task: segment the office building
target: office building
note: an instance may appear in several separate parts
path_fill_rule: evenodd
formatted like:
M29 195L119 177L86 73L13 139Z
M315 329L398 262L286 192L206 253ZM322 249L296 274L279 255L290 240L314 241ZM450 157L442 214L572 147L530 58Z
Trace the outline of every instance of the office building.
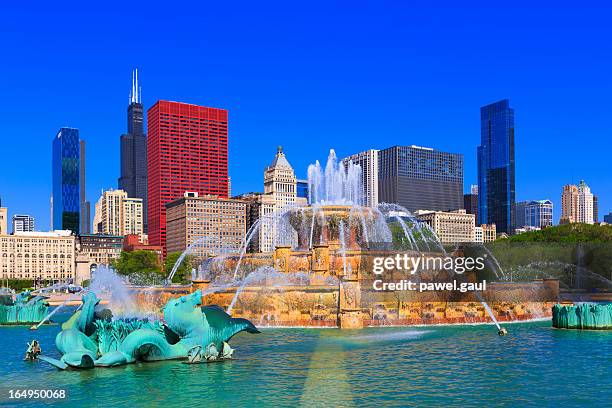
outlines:
M593 221L594 223L598 223L599 218L598 203L598 197L594 195L593 196Z
M12 218L12 226L13 234L20 232L33 232L35 229L35 223L34 218L28 215L16 214Z
M412 212L421 209L444 211L459 209L463 208L463 168L464 162L463 155L454 153L448 153L428 148L411 145L413 146L396 146L378 151L379 192L378 197L379 202L395 203L400 205Z
M476 242L475 223L475 216L472 214L467 214L463 208L458 210L447 212L423 210L417 210L414 214L419 220L429 225L439 238L441 243L446 244L469 243Z
M247 204L246 211L246 227L249 232L251 228L255 228L255 223L260 223L251 239L248 249L249 252L270 252L274 250L275 246L274 226L275 206L274 198L270 195L266 195L261 193L247 193L234 197L243 201Z
M145 232L148 231L147 218L147 145L147 138L144 128L144 111L142 100L141 89L138 82L138 71L134 70L132 74L132 84L127 111L127 133L120 136L120 177L118 181L119 188L127 193L130 198L138 198L142 200L143 214L145 214L143 227Z
M64 127L59 130L52 144L52 229L57 230L69 230L76 234L80 231L80 152L79 133L78 129Z
M255 222L259 222L259 227L251 242L251 250L259 252L272 252L277 244L290 245L297 244L297 233L292 230L281 234L277 234L281 213L289 208L307 205L307 198L297 196L297 181L294 170L288 161L280 146L273 161L264 171L264 194L250 193L239 197L247 202L247 228L251 228ZM288 239L283 243L278 239Z
M483 241L485 243L495 241L497 237L497 233L496 226L495 224L483 224L479 227L482 229Z
M67 282L75 278L75 238L70 231L63 230L48 232L17 232L12 235L0 235L0 278L5 279L24 279L33 280L37 278L47 280Z
M190 254L202 258L228 253L239 253L243 244L246 233L246 204L243 200L222 198L210 195L200 196L195 192L186 192L182 198L166 204L166 246L168 253L184 251L191 246Z
M197 192L200 196L215 195L221 198L228 198L228 114L227 110L167 101L159 101L148 110L148 204L148 233L150 244L166 247L166 204L182 197L186 191Z
M131 234L143 234L143 206L142 199L129 197L126 191L113 189L104 192L96 205L96 214L93 219L97 222L96 232L106 234L124 236Z
M348 167L350 162L360 166L362 171L363 195L363 202L358 204L369 206L367 207L377 207L379 202L378 199L378 172L378 150L371 149L366 151L352 155L342 160L342 162L346 170Z
M113 260L119 259L123 246L123 236L107 234L82 234L77 237L77 252L87 256L89 260L90 270L94 270L101 265L111 265Z
M536 200L528 202L524 207L523 214L524 223L520 226L523 226L534 228L545 228L553 225L553 204L551 200Z
M472 185L471 187L470 194L464 194L464 208L468 214L475 214L476 223L478 224L478 185Z
M610 214L604 215L604 222L608 224L612 224L612 212L608 213Z
M525 212L527 206L531 202L527 201L521 201L515 203L515 219L514 224L516 228L523 227L527 225L526 217Z
M480 108L481 130L481 143L477 150L478 162L478 184L479 198L478 213L480 222L488 224L496 223L497 232L505 232L509 234L513 231L514 221L515 187L515 135L514 110L509 107L509 100L503 100Z
M157 246L149 245L148 242L143 242L143 234L139 235L133 234L129 234L124 237L123 246L123 251L127 252L140 251L147 251L154 252L156 255L161 266L163 258L163 249L161 246Z

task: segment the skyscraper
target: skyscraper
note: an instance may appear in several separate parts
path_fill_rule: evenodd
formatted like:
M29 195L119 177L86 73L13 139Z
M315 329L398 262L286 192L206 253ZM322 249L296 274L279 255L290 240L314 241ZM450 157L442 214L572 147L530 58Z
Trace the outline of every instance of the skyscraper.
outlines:
M147 174L148 186L148 215L149 241L151 245L162 245L165 250L166 234L166 211L165 204L182 197L186 191L196 192L201 196L209 194L227 198L228 194L228 114L227 110L167 101L159 101L148 110L148 170Z
M52 229L61 230L59 229L70 230L75 234L79 232L80 226L80 152L79 133L78 129L63 127L58 132L52 144Z
M577 222L578 206L578 189L576 185L567 184L563 187L562 194L562 213L560 219L560 224L567 224Z
M471 189L470 194L464 194L464 206L466 213L475 215L475 220L477 226L479 221L478 214L478 185L471 185Z
M363 194L364 200L363 205L371 207L376 207L378 204L378 150L371 149L366 151L352 155L342 160L345 169L348 168L349 162L360 165L362 172Z
M119 189L126 191L129 197L142 199L144 215L147 213L147 137L144 131L144 111L141 94L141 89L138 83L138 70L133 70L132 87L129 98L129 103L127 111L127 133L120 136L120 152L121 160L120 177L118 181ZM145 215L144 226L145 233L147 230L147 218Z
M379 189L378 198L379 202L395 203L404 207L410 211L423 210L448 211L463 208L463 155L454 153L447 153L429 148L411 145L413 146L396 146L378 151L378 161Z
M594 223L598 223L599 221L598 202L598 197L594 195L593 196L593 221Z
M578 186L574 185L567 185L563 187L562 196L562 213L560 221L561 224L572 223L581 223L594 224L594 197L590 189L582 179Z
M514 143L515 135L514 110L509 107L509 101L505 99L480 108L481 128L481 143L477 150L478 162L478 174L479 202L478 207L479 223L496 224L497 232L512 233L514 224L515 186L515 160Z
M91 228L90 224L91 220L90 215L90 202L86 200L86 165L86 154L85 141L80 139L80 209L81 213L80 226L80 234L87 234L91 232Z
M578 186L578 209L577 222L582 223L593 224L594 215L593 208L593 195L590 189L582 179Z

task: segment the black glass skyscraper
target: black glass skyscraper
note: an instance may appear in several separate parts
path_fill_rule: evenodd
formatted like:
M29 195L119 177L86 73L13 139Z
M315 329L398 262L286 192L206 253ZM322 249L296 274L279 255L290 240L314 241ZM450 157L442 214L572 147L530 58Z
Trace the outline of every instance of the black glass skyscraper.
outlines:
M53 141L52 146L52 229L59 229L70 230L76 234L80 232L80 210L81 206L80 197L80 150L79 133L78 129L65 127L60 129Z
M120 177L118 181L119 188L127 192L128 196L132 198L141 198L143 201L144 232L148 231L147 218L147 139L144 130L144 111L141 99L141 90L138 84L138 73L136 69L133 73L132 86L129 101L127 123L127 133L120 136L120 154L121 160Z
M481 145L477 148L478 164L478 186L479 190L478 203L479 219L481 223L496 224L496 231L501 232L512 233L514 224L515 188L515 148L514 141L515 135L514 110L509 107L509 100L505 99L480 108L481 122Z

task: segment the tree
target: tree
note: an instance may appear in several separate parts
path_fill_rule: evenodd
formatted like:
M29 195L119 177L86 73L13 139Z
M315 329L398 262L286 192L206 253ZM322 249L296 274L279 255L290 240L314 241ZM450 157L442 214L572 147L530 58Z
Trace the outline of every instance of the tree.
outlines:
M123 251L119 259L113 261L112 264L113 268L120 274L128 276L136 274L150 275L153 274L161 275L162 273L161 267L159 263L156 252L141 250L131 252Z
M191 279L191 274L192 268L196 267L194 257L190 255L186 255L182 261L175 274L171 282L178 283L188 283ZM165 262L165 271L166 277L171 272L174 266L180 257L182 253L180 252L172 252L167 255Z

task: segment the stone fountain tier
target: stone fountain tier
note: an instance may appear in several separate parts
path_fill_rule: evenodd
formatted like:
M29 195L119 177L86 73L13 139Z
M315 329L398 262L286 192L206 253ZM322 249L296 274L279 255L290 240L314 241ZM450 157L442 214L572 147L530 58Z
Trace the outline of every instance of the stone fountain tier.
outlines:
M380 214L371 208L351 205L324 205L295 208L291 210L289 216L290 224L298 233L298 244L300 248L307 248L319 245L328 245L331 250L337 250L342 247L341 236L341 226L344 226L343 234L345 242L345 249L355 250L360 249L367 249L367 243L365 231L372 228Z

